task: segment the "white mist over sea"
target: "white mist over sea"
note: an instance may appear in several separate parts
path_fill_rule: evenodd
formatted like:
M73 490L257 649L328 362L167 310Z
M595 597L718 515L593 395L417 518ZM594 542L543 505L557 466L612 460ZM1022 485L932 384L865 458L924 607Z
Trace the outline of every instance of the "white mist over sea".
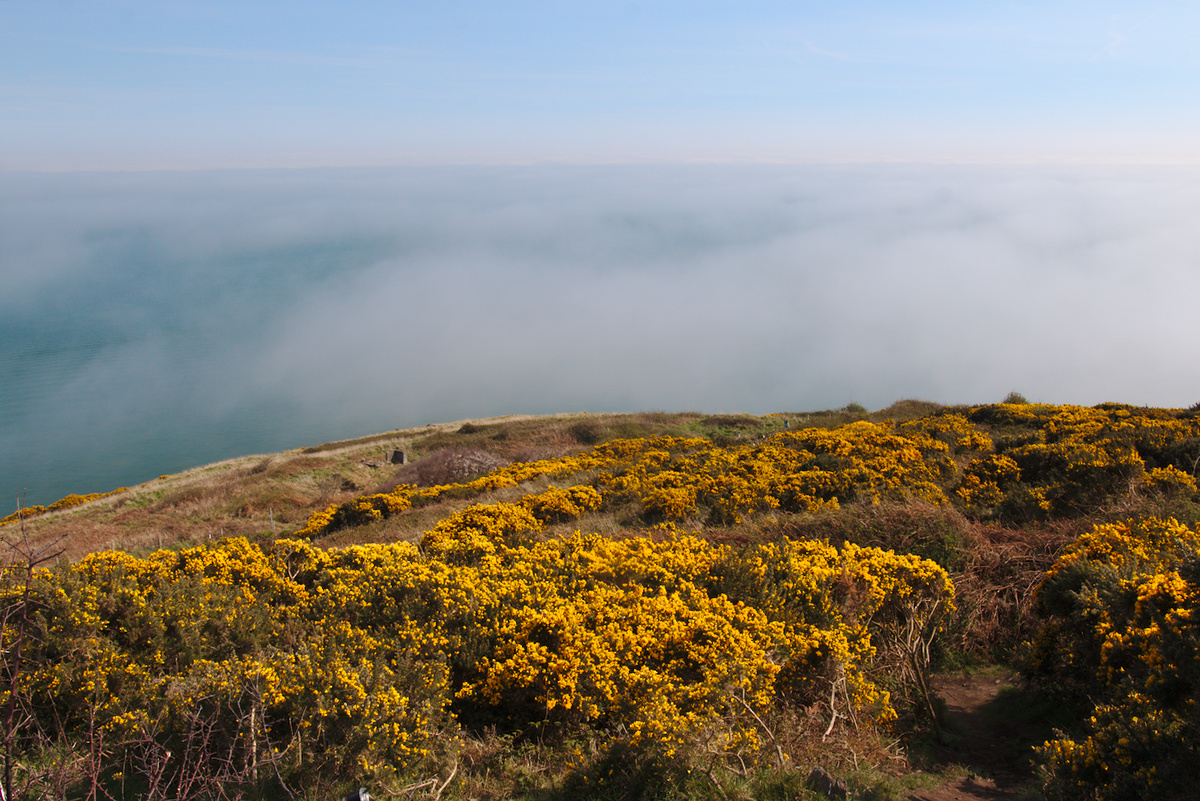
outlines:
M0 490L14 503L48 503L70 492L100 492L215 460L440 421L501 414L655 409L764 412L832 408L854 401L875 409L907 396L952 403L995 402L1012 390L1046 402L1187 406L1200 400L1200 170L1174 168L865 166L782 166L406 168L155 173L0 174Z

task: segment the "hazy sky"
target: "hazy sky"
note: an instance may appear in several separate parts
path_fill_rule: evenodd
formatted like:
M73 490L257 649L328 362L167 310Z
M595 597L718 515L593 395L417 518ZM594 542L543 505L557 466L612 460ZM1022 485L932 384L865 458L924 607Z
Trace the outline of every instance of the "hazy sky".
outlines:
M953 403L996 402L1012 389L1044 402L1191 405L1200 397L1200 2L1094 2L407 2L0 0L0 491L29 488L32 502L123 485L207 461L431 422L489 415L589 410L805 411L858 402L875 409L907 396Z
M491 0L312 2L0 0L0 169L109 169L459 163L726 161L1200 162L1200 3L1106 0L996 2L870 0L863 2L647 1L495 2Z

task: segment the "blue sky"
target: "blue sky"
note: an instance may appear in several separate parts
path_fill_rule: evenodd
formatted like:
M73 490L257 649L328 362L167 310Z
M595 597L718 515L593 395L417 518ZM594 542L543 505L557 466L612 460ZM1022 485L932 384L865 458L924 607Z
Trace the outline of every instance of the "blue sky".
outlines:
M126 169L397 164L912 161L921 162L1198 163L1200 151L1200 4L1177 2L460 2L120 2L60 0L0 0L0 170Z

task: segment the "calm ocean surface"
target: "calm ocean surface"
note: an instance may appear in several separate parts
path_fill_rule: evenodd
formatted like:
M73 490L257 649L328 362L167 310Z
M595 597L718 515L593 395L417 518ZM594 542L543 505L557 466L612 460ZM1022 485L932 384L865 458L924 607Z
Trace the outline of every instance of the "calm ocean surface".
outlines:
M1189 405L1200 399L1200 332L1193 301L1200 296L1200 181L1195 170L878 167L564 167L268 171L120 174L0 174L0 489L3 505L48 503L68 493L103 491L217 460L432 422L498 414L653 409L762 412L836 407L855 401L877 409L905 396L952 402L990 402L1013 390L1050 402Z
M54 288L54 295L0 320L0 466L7 506L15 505L17 491L25 493L25 504L46 503L71 492L102 491L236 455L275 451L363 433L333 413L326 420L299 414L288 393L246 392L247 355L241 349L259 346L269 321L287 313L286 304L299 284L371 259L369 241L277 250L215 260L198 269L126 242Z

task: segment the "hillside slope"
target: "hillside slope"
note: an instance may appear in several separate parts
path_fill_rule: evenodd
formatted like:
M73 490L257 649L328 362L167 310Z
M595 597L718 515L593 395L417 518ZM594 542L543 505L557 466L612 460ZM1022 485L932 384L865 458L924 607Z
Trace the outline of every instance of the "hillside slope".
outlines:
M1097 768L1131 758L1116 722L1126 707L1157 721L1155 752L1178 761L1195 727L1193 668L1173 668L1177 684L1162 687L1166 631L1173 659L1200 643L1188 610L1200 601L1200 504L1195 477L1200 458L1200 417L1195 410L1002 404L959 408L906 400L874 414L857 409L763 416L656 413L489 419L421 428L211 465L93 500L7 522L6 676L22 714L6 723L6 792L93 787L121 795L324 797L367 782L380 797L816 797L845 785L870 797L969 797L912 769L936 768L953 778L955 721L940 708L929 669L1015 660L1031 682L1008 701L1011 708L1056 709L1063 734L1039 756L1055 794L1083 798L1098 787ZM1005 765L984 790L1027 791L1033 751L983 760L975 742L965 753L970 765ZM1134 770L1121 786L1173 798L1174 785ZM1113 646L1112 630L1091 625L1124 617L1142 634ZM52 557L56 568L29 572L31 560ZM386 461L395 449L406 452L407 465Z
M485 452L502 463L579 453L602 441L618 438L666 435L711 437L718 441L744 441L792 425L838 425L856 419L882 419L889 415L909 416L937 406L922 402L903 402L876 414L835 411L755 417L748 415L703 415L696 413L589 414L584 413L534 417L521 415L426 425L277 453L244 456L162 477L91 502L34 518L27 515L31 535L37 543L57 543L66 559L76 559L93 551L115 548L133 552L214 540L228 536L260 537L271 533L284 534L301 527L309 515L331 503L345 501L393 482L397 469L385 460L393 450L401 450L414 468L426 457L440 451ZM453 468L439 478L454 479Z

